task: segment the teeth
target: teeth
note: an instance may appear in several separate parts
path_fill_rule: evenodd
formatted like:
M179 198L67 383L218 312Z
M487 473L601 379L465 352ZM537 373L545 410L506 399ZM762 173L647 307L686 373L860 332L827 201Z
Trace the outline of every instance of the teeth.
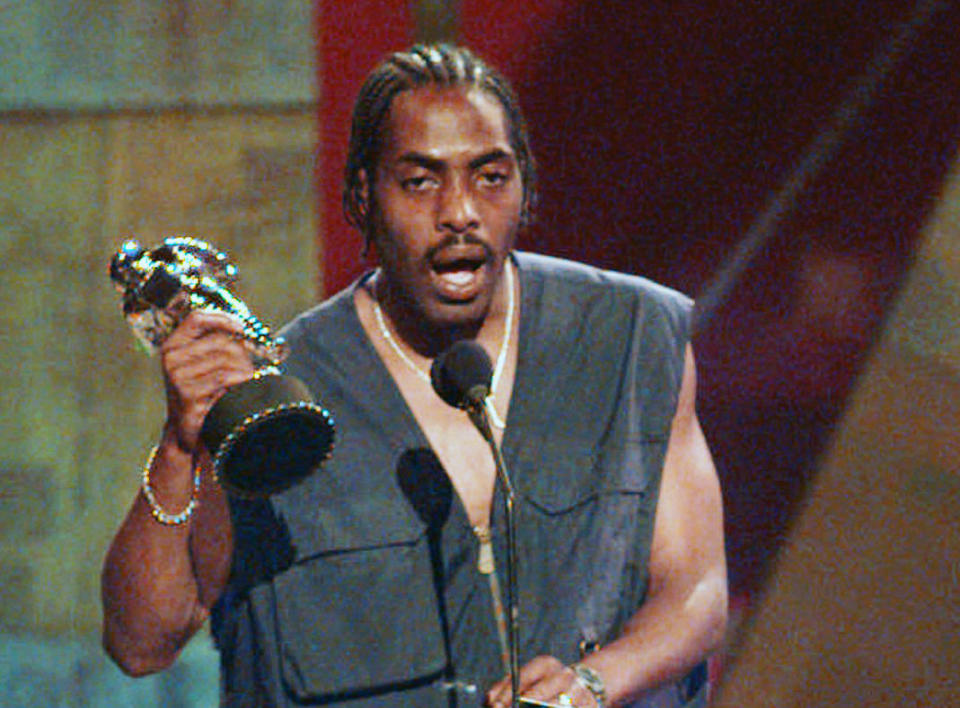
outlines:
M452 271L441 274L441 278L445 281L453 285L462 286L467 284L474 278L474 271L462 271Z

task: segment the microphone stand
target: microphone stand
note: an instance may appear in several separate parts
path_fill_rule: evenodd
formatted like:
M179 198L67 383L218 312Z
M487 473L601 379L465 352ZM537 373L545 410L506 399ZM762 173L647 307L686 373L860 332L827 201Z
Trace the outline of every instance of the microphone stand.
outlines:
M494 437L490 423L487 408L490 404L486 396L488 388L477 395L468 394L465 408L471 420L491 448L495 463L497 477L504 491L505 503L505 518L507 549L507 602L509 642L509 669L512 693L511 708L519 708L519 623L517 571L518 566L516 536L516 518L514 509L515 495L514 488L507 472L506 465L499 445Z

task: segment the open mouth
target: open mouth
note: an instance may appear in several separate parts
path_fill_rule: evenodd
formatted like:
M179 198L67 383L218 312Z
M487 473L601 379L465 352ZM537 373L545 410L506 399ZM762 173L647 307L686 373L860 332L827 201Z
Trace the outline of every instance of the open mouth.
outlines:
M484 284L488 258L485 250L477 246L469 249L457 249L439 253L430 261L435 284L442 297L451 300L460 301L472 299L479 293Z

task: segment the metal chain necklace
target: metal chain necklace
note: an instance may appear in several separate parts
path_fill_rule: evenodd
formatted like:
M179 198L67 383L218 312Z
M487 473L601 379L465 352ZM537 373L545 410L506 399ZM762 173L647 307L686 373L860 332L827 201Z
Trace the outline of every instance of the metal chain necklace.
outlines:
M497 387L506 362L515 314L515 299L512 267L508 259L505 263L506 286L508 293L508 299L504 334L497 358L491 382L491 390L486 400L488 405L486 407L491 419L491 424L501 430L505 428L505 423L497 411L494 403ZM391 333L386 324L378 299L374 293L373 302L374 313L381 334L391 348L408 368L429 385L431 384L430 375L424 371L405 353Z

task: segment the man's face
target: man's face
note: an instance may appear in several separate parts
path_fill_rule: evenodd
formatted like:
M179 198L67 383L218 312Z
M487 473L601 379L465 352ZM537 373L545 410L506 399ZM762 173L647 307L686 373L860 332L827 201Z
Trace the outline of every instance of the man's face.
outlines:
M425 87L403 92L394 99L385 123L385 134L372 185L370 221L374 245L381 263L388 295L405 313L421 319L431 329L479 325L488 312L508 252L513 246L521 212L523 190L520 173L508 137L508 127L502 106L497 99L478 89L466 87Z

